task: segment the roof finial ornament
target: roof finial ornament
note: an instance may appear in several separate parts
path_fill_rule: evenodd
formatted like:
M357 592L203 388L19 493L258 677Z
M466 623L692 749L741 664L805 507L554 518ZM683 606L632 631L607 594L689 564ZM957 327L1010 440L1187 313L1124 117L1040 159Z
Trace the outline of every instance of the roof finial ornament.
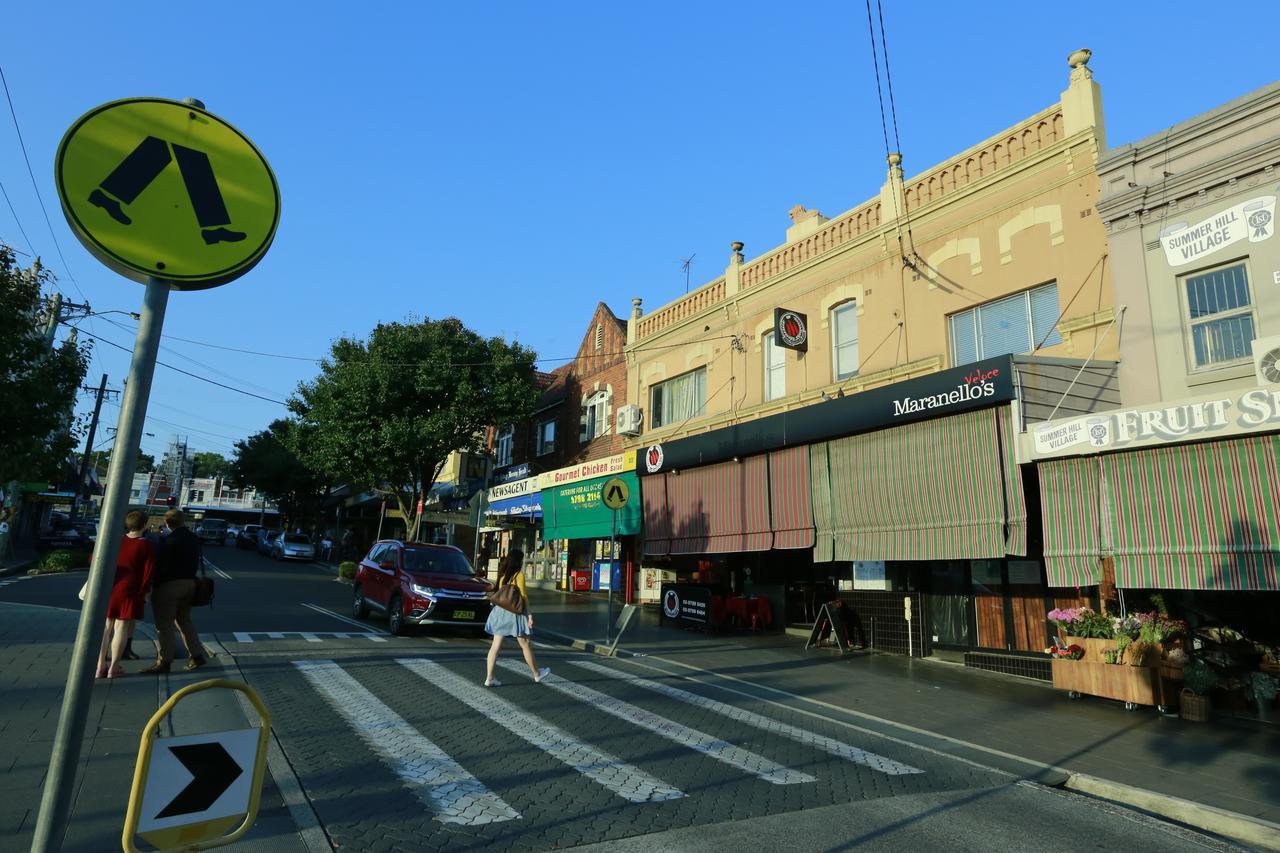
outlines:
M1092 51L1087 48L1081 48L1069 54L1067 61L1072 70L1069 78L1073 81L1079 79L1092 79L1092 72L1087 66L1092 56Z

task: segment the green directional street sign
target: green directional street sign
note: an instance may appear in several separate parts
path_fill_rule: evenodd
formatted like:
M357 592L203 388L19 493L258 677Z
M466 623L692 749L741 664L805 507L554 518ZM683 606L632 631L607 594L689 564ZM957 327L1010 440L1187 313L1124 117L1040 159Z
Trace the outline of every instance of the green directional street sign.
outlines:
M156 98L132 98L101 105L78 119L63 137L55 159L55 180L65 215L77 237L96 258L121 275L136 281L162 280L179 290L203 289L226 283L249 271L263 256L274 238L280 214L280 192L270 166L258 148L236 128L196 104Z

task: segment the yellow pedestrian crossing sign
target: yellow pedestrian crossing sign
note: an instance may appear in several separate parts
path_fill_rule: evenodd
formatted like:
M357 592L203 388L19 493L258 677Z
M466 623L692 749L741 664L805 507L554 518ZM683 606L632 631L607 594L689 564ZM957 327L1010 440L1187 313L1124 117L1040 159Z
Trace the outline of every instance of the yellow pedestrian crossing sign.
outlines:
M623 479L615 477L607 481L602 488L602 501L608 508L616 511L625 507L629 499L629 487Z
M78 239L104 264L130 279L144 283L155 278L182 290L210 288L228 282L250 270L263 256L272 242L280 216L280 192L266 158L241 132L194 101L188 103L156 98L133 98L101 105L78 119L62 138L55 161L55 178L64 213Z

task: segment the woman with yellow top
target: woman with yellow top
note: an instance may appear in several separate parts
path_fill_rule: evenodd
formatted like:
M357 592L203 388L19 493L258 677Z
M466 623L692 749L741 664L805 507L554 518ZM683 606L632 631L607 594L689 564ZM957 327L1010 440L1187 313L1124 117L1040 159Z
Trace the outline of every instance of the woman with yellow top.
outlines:
M487 656L487 675L484 683L486 687L497 687L502 684L494 675L496 659L506 637L514 637L518 643L535 682L539 682L551 672L549 667L538 668L529 637L534 625L533 615L528 612L527 591L523 571L523 553L518 549L512 549L500 564L498 578L498 588L513 583L519 591L525 605L524 612L517 614L496 606L492 607L484 630L494 637Z

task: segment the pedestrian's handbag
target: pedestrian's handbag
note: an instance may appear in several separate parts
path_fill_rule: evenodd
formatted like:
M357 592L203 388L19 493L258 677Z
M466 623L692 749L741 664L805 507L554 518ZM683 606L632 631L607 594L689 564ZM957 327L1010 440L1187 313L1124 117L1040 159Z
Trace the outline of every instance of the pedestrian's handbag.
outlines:
M192 601L192 606L208 606L212 604L214 596L214 581L205 575L204 560L202 554L199 559L200 573L195 579L195 589Z
M518 587L513 583L508 583L503 585L490 596L490 601L493 605L517 615L523 614L526 608L525 601Z

